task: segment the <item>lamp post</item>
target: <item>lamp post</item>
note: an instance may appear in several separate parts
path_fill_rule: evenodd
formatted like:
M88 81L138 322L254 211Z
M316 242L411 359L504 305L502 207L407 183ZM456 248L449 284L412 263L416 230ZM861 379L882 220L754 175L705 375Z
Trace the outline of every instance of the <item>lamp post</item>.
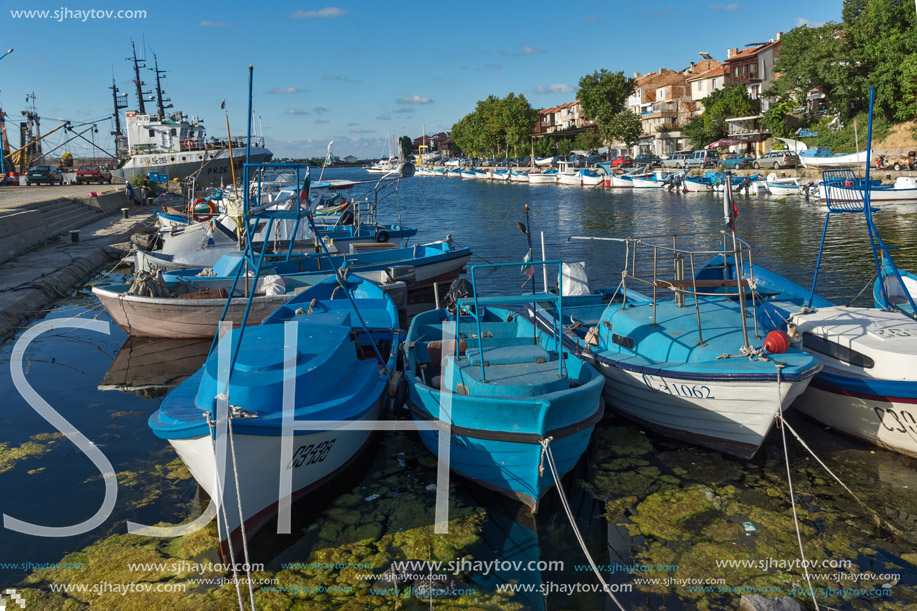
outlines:
M2 137L0 135L0 174L5 174L5 152L3 148ZM0 61L15 50L11 47L7 52L0 56ZM0 122L2 122L2 110L0 110Z

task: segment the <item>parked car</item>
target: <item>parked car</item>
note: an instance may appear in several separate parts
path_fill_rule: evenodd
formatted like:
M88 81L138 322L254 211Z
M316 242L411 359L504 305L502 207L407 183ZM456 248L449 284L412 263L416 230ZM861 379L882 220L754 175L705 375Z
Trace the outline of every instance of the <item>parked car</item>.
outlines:
M76 180L77 184L81 184L96 183L101 184L105 183L112 184L112 175L107 169L97 165L82 165L77 169L76 176Z
M671 155L666 159L662 161L662 167L669 168L685 168L687 159L691 156L691 151L680 151L682 152L677 152Z
M57 184L62 185L64 181L63 176L57 167L46 165L41 165L30 168L27 172L25 178L25 185L45 183L49 185Z
M631 167L634 165L634 161L631 157L623 155L612 157L611 164L612 167Z
M605 160L605 155L601 154L591 154L586 157L586 166L593 166L597 163Z
M717 168L721 170L728 169L745 169L751 167L754 160L737 153L730 153L722 157L721 157L717 163Z
M770 151L753 162L754 169L769 168L778 169L783 168L794 167L799 164L799 160L798 155L789 151L781 150L776 151Z
M634 166L640 166L649 165L652 167L661 167L663 160L659 156L651 154L643 154L637 155L634 159Z
M719 156L716 150L710 150L704 149L702 150L695 151L686 159L684 167L691 168L700 168L715 167L719 160Z

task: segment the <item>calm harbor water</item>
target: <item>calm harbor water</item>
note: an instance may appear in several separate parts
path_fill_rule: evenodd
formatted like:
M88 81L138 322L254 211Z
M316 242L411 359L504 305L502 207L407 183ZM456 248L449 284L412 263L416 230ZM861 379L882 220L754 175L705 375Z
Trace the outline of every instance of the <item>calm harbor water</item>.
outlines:
M806 585L796 544L780 435L775 431L753 461L741 461L649 434L610 413L597 428L587 459L578 466L567 489L575 517L596 563L614 565L603 576L618 589L615 595L627 609L736 609L741 592L785 596ZM298 504L293 535L278 536L264 530L252 542L253 561L266 564L265 579L275 579L288 590L259 592L259 608L287 608L298 600L307 608L392 608L392 595L366 591L369 583L347 571L292 568L285 563L365 563L379 576L392 560L519 561L519 565L456 571L451 588L476 592L449 603L459 607L522 609L606 609L608 597L587 589L597 585L554 493L534 520L517 507L454 477L449 537L438 540L431 532L436 464L413 435L385 434L339 482ZM191 541L181 545L126 535L125 522L181 524L200 512L199 492L166 443L153 436L145 424L168 384L193 371L207 347L172 343L127 342L123 331L110 324L107 334L85 328L54 328L31 342L21 363L27 380L42 398L102 451L118 475L118 498L110 517L81 535L43 538L0 528L0 587L26 592L31 608L59 608L64 600L78 608L237 608L233 586L196 586L193 593L171 598L133 592L120 596L51 593L53 584L175 580L128 570L127 563L182 558L217 561L211 546ZM571 236L617 236L718 231L723 227L721 195L620 191L414 177L400 186L401 215L406 225L419 227L415 243L452 237L458 245L471 246L477 263L519 261L529 246L516 226L528 204L532 233L544 232L547 259L585 261L593 286L616 286L625 254L620 243L567 240ZM790 423L872 511L861 508L791 438L787 440L807 560L832 562L812 583L822 589L818 603L838 609L917 609L917 462L836 435L796 415ZM0 346L3 437L0 452L0 511L6 516L45 526L68 526L91 519L103 502L104 484L97 468L31 408L13 384L14 339ZM826 210L809 201L739 195L738 233L752 246L756 262L809 286ZM840 214L832 219L819 293L845 304L874 278L863 217ZM876 223L902 268L917 269L917 206L889 206L876 215ZM110 320L86 287L47 312L44 321L77 317L76 325ZM517 292L523 276L483 275L489 289ZM357 169L330 169L330 178L369 177ZM511 595L497 591L504 584L528 586L534 591ZM335 585L355 588L349 594L317 590ZM380 216L391 222L398 217L393 202ZM415 598L402 608L429 607ZM869 288L857 303L869 304ZM392 585L377 578L374 587Z

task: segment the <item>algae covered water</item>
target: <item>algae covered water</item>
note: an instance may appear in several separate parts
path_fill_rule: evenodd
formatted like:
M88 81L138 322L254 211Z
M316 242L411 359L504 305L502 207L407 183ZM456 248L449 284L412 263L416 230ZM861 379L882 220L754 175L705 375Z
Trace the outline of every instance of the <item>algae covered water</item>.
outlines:
M837 435L791 412L787 421L863 503L844 491L787 431L775 430L753 460L743 461L653 435L608 412L566 488L572 515L599 570L626 609L737 609L741 595L793 596L803 608L814 608L808 589L813 587L821 609L917 609L917 468L914 461ZM24 348L24 332L0 347L3 437L0 443L0 503L5 522L0 532L0 581L6 601L23 600L27 609L239 609L239 597L228 566L217 556L215 524L179 538L159 538L128 534L126 524L171 525L192 522L207 505L193 479L166 442L154 437L145 424L168 388L196 369L206 353L207 343L128 341L84 287L31 324L51 323ZM294 505L293 534L275 535L270 524L249 544L253 597L258 609L466 608L471 609L614 609L591 570L556 494L552 492L536 516L455 476L450 479L449 534L433 533L436 462L412 433L384 433L338 480ZM623 248L616 244L567 240L572 235L613 236L718 230L723 224L721 200L715 195L629 192L413 177L400 186L401 217L419 230L416 242L451 238L475 252L474 262L520 261L529 246L515 224L525 220L525 203L534 236L544 233L547 258L585 262L594 286L616 286L623 263ZM755 262L808 286L826 210L807 201L739 196L738 232L754 247ZM820 293L843 304L871 281L874 274L862 217L841 216L831 221ZM887 206L875 220L901 267L917 270L917 207ZM108 460L118 486L109 514L105 505L107 480L88 456L39 415L16 373L21 370L25 382ZM806 569L801 558L790 500L781 431L785 436ZM514 292L525 278L482 277L488 288ZM60 529L81 525L80 532L46 531L44 536L23 532L22 522ZM365 177L361 170L329 170L333 178ZM393 204L382 213L389 222L399 215ZM249 590L243 583L240 598L249 606Z

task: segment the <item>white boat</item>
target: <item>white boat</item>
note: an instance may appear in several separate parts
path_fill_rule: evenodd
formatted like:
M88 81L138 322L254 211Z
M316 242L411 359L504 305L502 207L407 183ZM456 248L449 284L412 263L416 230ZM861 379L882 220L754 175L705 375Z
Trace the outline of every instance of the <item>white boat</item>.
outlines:
M867 151L861 151L849 154L839 154L831 155L830 149L824 148L807 149L799 153L799 159L805 168L810 168L823 169L828 168L851 167L859 165L865 165L867 158Z
M898 311L885 311L873 308L830 307L790 317L803 339L803 345L822 360L824 368L795 405L800 411L838 431L863 439L881 447L917 458L917 335L917 322Z
M490 172L492 180L497 181L502 181L507 182L510 178L510 170L504 168L502 169L497 169Z
M557 184L582 186L582 177L573 165L565 161L561 161L558 165L558 171L556 177Z
M766 178L765 184L768 192L773 195L785 196L806 195L809 188L815 184L811 181L803 182L803 179L796 177L778 178L775 173L771 173Z
M522 183L529 183L529 175L530 174L513 170L510 173L509 181L513 182Z
M395 174L400 172L403 164L397 159L391 156L390 158L381 160L365 168L366 171L373 174Z
M662 170L658 170L649 176L634 176L631 181L634 189L659 188L663 188L667 183L667 179L681 171L673 172Z
M917 177L907 176L899 176L893 185L872 185L869 190L871 203L917 203ZM863 203L863 186L861 181L829 182L821 181L819 185L818 194L819 199L823 201L830 197L832 201Z
M538 166L551 166L554 162L555 157L551 156L552 157L547 157L541 158L535 157L534 164Z
M530 184L555 184L557 180L557 174L556 170L551 169L542 172L530 173L528 176Z
M470 179L472 180L477 179L477 174L473 168L466 168L461 170L459 174L461 179Z
M163 282L163 286L176 296L157 297L131 293L131 284L92 287L92 291L108 311L114 322L130 336L184 339L213 337L227 302L228 292L233 283L231 279L209 280L205 278L193 278L183 282ZM307 287L328 277L311 275L300 278L284 278L268 276L259 280L255 293L264 292L263 285L284 287L276 294L253 297L247 324L258 324L271 313ZM237 326L242 322L248 300L244 280L237 285L236 294L229 306L225 319Z
M606 176L607 175L599 173L586 169L584 169L579 172L582 178L582 186L586 187L595 186L603 186Z
M227 562L231 552L243 546L243 536L251 536L277 514L280 508L332 479L357 457L369 440L373 426L345 428L343 421L356 423L379 420L387 399L386 391L401 343L397 309L370 283L347 282L348 286L331 294L338 284L318 285L302 295L306 301L291 303L271 315L275 323L234 331L222 340L239 346L228 380L218 379L221 362L227 366L225 352L217 348L203 367L169 394L148 423L155 434L169 442L207 495L224 506L225 511L217 511L221 554ZM285 423L297 428L291 435L284 434ZM233 443L223 445L227 431ZM218 442L211 436L216 430Z

